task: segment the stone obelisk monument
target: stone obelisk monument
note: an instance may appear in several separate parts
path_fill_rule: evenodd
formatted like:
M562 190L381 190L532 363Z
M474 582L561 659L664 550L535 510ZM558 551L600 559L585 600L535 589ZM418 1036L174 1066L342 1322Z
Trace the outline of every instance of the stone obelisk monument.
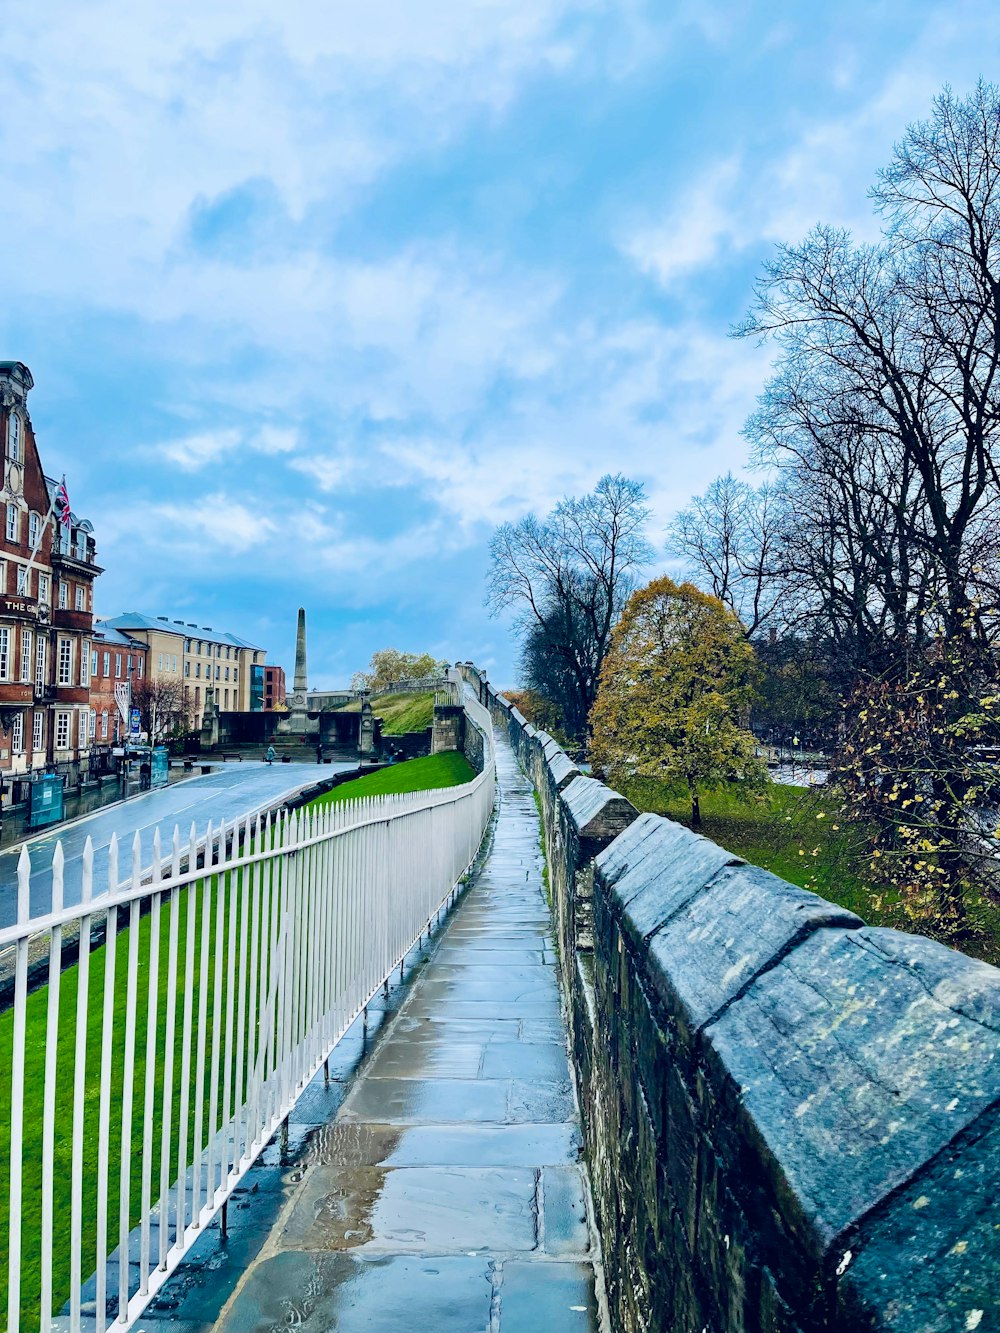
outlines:
M289 699L289 712L287 716L287 725L280 728L285 731L304 733L319 731L318 720L310 720L307 714L307 696L308 692L306 642L306 615L304 607L298 609L296 652L292 694Z

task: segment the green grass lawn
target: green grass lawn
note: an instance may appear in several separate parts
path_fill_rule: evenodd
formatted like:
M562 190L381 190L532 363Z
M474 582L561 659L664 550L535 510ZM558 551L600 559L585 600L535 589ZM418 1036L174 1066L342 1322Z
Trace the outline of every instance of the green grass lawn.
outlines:
M857 913L867 922L934 936L934 931L907 915L897 890L871 880L863 832L840 818L837 796L825 787L805 788L769 782L762 792L745 795L736 785L702 796L702 834L743 858ZM973 956L1000 964L1000 906L974 894L967 903L971 928L968 936L944 941ZM684 824L690 824L690 804L686 797L654 780L639 779L623 784L623 792L641 810L659 813Z
M21 1289L22 1324L27 1328L38 1326L40 1287L41 1181L43 1097L48 989L45 985L28 997L26 1020L26 1044ZM75 965L61 972L58 1039L59 1051L55 1129L53 1286L56 1312L69 1296L69 1234L75 1021L79 968ZM91 951L88 1001L83 1170L83 1278L88 1279L95 1267L97 1224L98 1126L106 946ZM394 765L336 789L316 802L451 786L470 781L476 773L461 754L446 753ZM120 1110L127 1002L127 936L119 932L114 969L109 1187L108 1252L115 1250L118 1233L117 1208L121 1137ZM132 1226L139 1222L151 919L147 914L137 925L138 986L135 1005L136 1035L130 1190ZM0 1014L0 1274L0 1328L6 1327L10 1096L13 1010ZM167 993L166 964L170 909L164 906L160 919L160 946L153 1152L153 1199L158 1195L162 1112L161 1097ZM193 1045L199 1031L200 955L203 932L201 887L193 894L183 890L178 899L178 978L185 976L189 903L195 900L192 1005ZM205 1046L210 1051L213 1023L218 881L213 877L208 933L209 964ZM176 1162L179 1142L180 1052L185 986L180 985L176 1001L175 1094L173 1100L171 1162ZM207 1069L202 1104L207 1125L212 1083ZM223 911L222 936L228 957L229 899ZM195 1079L192 1072L188 1143L193 1133ZM229 995L226 965L222 966L222 1015ZM219 1068L217 1122L221 1117L224 1069ZM230 1085L230 1098L243 1095L233 1075ZM237 901L236 930L240 928L240 905Z
M309 803L315 806L373 796L450 787L467 783L477 775L462 753L445 752L437 754L397 763L360 778L342 784Z
M382 720L382 734L388 736L423 730L432 725L435 694L431 691L386 695L372 700L373 713ZM344 707L343 711L360 711L360 702L354 701Z

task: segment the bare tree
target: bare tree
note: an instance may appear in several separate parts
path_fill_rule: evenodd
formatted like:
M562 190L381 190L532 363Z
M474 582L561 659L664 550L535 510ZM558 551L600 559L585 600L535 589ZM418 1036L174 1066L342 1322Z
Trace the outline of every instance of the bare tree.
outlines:
M139 709L142 729L154 744L179 731L186 730L190 722L190 710L184 688L180 682L162 680L146 677L132 684L132 706Z
M821 479L841 523L828 550L853 580L856 565L861 575L855 614L901 645L942 631L980 649L989 638L979 593L984 547L991 547L998 516L997 442L1000 375L1000 90L982 83L965 102L947 91L936 99L930 121L910 128L872 194L887 222L883 242L856 246L845 232L820 226L800 245L780 247L758 287L756 309L739 332L773 338L780 348L779 370L749 428L763 456Z
M857 246L844 231L818 226L801 244L781 246L758 285L755 309L738 333L772 339L778 347L777 369L747 430L761 460L777 469L787 518L772 566L787 595L781 609L821 629L859 682L849 729L860 741L843 758L867 796L888 795L873 811L895 838L894 808L909 800L929 813L918 855L951 890L968 867L969 782L963 775L967 747L997 745L1000 727L987 706L997 695L998 571L1000 546L1000 89L982 83L963 101L947 90L936 99L929 121L910 127L872 193L886 224L879 244ZM928 758L915 789L905 728L892 724L872 740L871 717L905 715L913 681L918 705L924 708L931 682L939 695L932 725L955 743L924 746ZM954 919L962 915L953 891L941 893L942 908ZM879 754L877 792L864 769L873 752ZM872 700L890 700L879 714Z
M512 608L517 614L517 628L522 637L542 632L546 652L567 678L574 706L565 727L574 737L583 738L596 693L599 670L607 652L611 631L636 583L636 573L654 555L644 533L649 514L642 485L619 474L603 476L591 494L563 500L543 521L533 515L499 526L493 537L486 604L495 615ZM534 680L534 688L543 689L543 682Z
M707 490L676 515L669 527L668 551L684 560L687 574L737 613L749 638L773 622L779 603L785 592L778 579L777 555L785 517L779 495L766 485L757 490L729 473L714 480Z

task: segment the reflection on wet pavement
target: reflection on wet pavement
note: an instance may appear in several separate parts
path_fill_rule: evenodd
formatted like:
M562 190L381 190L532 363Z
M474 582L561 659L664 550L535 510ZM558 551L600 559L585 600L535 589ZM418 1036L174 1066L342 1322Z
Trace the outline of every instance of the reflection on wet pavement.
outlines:
M365 1045L357 1025L331 1058L332 1076L313 1081L290 1116L285 1140L273 1142L230 1207L230 1239L207 1233L188 1264L165 1287L138 1326L156 1333L202 1333L215 1324L223 1333L254 1333L302 1324L306 1333L405 1333L424 1329L440 1333L590 1333L598 1327L580 1137L566 1053L532 795L500 737L498 760L502 804L491 850L481 873L414 970L412 981L370 1012L378 1037Z

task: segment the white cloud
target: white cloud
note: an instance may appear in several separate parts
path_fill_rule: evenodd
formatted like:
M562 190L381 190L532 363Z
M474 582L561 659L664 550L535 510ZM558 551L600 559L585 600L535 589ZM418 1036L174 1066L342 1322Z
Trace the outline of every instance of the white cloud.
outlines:
M187 472L193 472L208 466L236 448L241 440L241 433L235 429L224 429L213 432L201 432L153 447L152 452Z
M142 523L144 534L149 537L148 525L151 520L159 523L159 530L172 548L177 543L189 554L203 558L217 549L230 554L242 555L258 547L277 530L275 520L262 513L251 509L224 492L216 492L196 502L153 504L143 511L137 511L136 520Z
M740 214L733 206L733 193L740 176L739 164L733 159L727 159L713 165L682 197L673 201L668 217L662 222L638 226L623 240L622 249L640 268L666 287L715 261L724 243L740 244L737 230Z

